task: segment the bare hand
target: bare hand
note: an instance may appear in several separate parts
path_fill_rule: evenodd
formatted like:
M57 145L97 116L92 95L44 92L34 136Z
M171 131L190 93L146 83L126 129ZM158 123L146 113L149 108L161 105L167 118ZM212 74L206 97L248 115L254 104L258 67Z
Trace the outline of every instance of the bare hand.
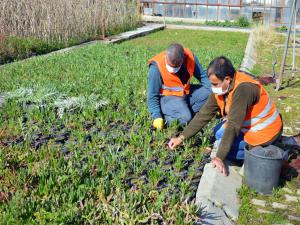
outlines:
M174 150L176 147L182 143L183 139L179 136L180 137L173 138L169 141L168 145L170 149Z
M217 167L221 173L222 173L226 176L228 176L228 172L223 161L219 158L217 157L216 157L212 159L213 167Z

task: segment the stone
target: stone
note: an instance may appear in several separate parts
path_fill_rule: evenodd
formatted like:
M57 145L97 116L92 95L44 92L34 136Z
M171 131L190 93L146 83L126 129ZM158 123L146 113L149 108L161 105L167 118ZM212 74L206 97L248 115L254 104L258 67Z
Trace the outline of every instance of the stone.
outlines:
M239 171L240 176L244 177L244 163Z
M285 194L286 201L291 202L295 202L300 201L300 199L295 196L290 196L292 195Z
M285 109L286 114L287 113L291 111L292 109L292 107L291 106L287 106Z
M293 192L292 190L286 187L282 188L282 190L290 194L294 193Z
M4 96L0 95L0 106L1 108L4 104L5 100Z
M300 189L297 189L297 194L300 195Z
M241 65L240 70L247 71L251 70L256 63L255 58L256 60L256 51L254 38L254 34L255 33L251 32L250 33L246 47L243 60Z
M253 199L252 198L251 203L257 206L265 207L266 205L266 201L257 199Z
M293 129L290 127L285 127L283 128L284 132L286 132L293 133Z
M238 198L237 190L241 187L242 181L242 177L238 173L234 166L229 162L225 161L226 166L228 167L229 174L226 178L223 174L221 174L217 168L213 168L212 163L209 163L205 165L203 173L198 188L196 196L196 204L201 206L207 200L211 202L216 206L222 209L229 218L234 221L238 220L239 212L239 208L240 204Z
M165 26L161 24L147 24L147 25L136 29L136 30L126 32L110 37L110 39L109 40L105 40L104 43L119 43L123 41L128 40L135 38L139 36L143 36L156 31L161 30L165 28Z
M221 140L218 140L214 142L213 147L211 151L210 157L212 158L216 157L216 152L217 154L219 143L220 145Z
M257 209L257 212L265 214L269 214L272 212L264 209Z
M289 206L280 203L274 202L273 201L272 206L273 208L278 209L287 209L288 207Z
M291 215L288 215L288 219L294 221L300 221L300 217Z

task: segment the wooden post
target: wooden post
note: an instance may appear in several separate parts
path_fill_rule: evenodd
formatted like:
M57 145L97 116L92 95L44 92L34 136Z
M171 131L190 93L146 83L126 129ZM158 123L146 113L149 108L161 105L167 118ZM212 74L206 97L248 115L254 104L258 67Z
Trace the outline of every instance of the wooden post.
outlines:
M106 30L106 21L105 17L102 17L102 39L105 40Z
M137 0L137 7L138 11L137 14L138 12L138 17L142 16L141 15L141 9L140 0Z

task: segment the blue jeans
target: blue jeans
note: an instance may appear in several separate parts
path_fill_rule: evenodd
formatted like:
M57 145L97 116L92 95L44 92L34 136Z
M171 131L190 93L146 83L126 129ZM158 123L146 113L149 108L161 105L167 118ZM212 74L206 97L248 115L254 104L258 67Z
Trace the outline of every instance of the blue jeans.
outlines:
M160 100L161 109L165 120L169 123L174 122L172 121L178 120L181 125L185 125L191 120L195 113L199 111L200 109L205 103L207 99L211 92L211 90L207 88L200 85L191 85L190 94L183 97L173 96L162 96Z
M235 138L235 139L229 152L227 156L227 159L232 160L230 161L244 160L244 149L247 143L244 140L244 135L241 131L239 135L239 136ZM225 121L220 122L222 123L217 124L215 128L214 129L214 135L216 140L220 145L220 143L225 131L225 129L224 125Z

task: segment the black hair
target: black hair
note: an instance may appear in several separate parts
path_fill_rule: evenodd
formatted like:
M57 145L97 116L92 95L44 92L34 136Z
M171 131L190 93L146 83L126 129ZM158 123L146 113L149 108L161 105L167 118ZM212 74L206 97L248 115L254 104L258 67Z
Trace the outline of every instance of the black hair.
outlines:
M229 77L233 78L236 72L236 71L232 64L230 60L224 56L221 56L216 58L211 61L208 67L208 76L215 74L217 78L223 81L226 76L231 76Z

